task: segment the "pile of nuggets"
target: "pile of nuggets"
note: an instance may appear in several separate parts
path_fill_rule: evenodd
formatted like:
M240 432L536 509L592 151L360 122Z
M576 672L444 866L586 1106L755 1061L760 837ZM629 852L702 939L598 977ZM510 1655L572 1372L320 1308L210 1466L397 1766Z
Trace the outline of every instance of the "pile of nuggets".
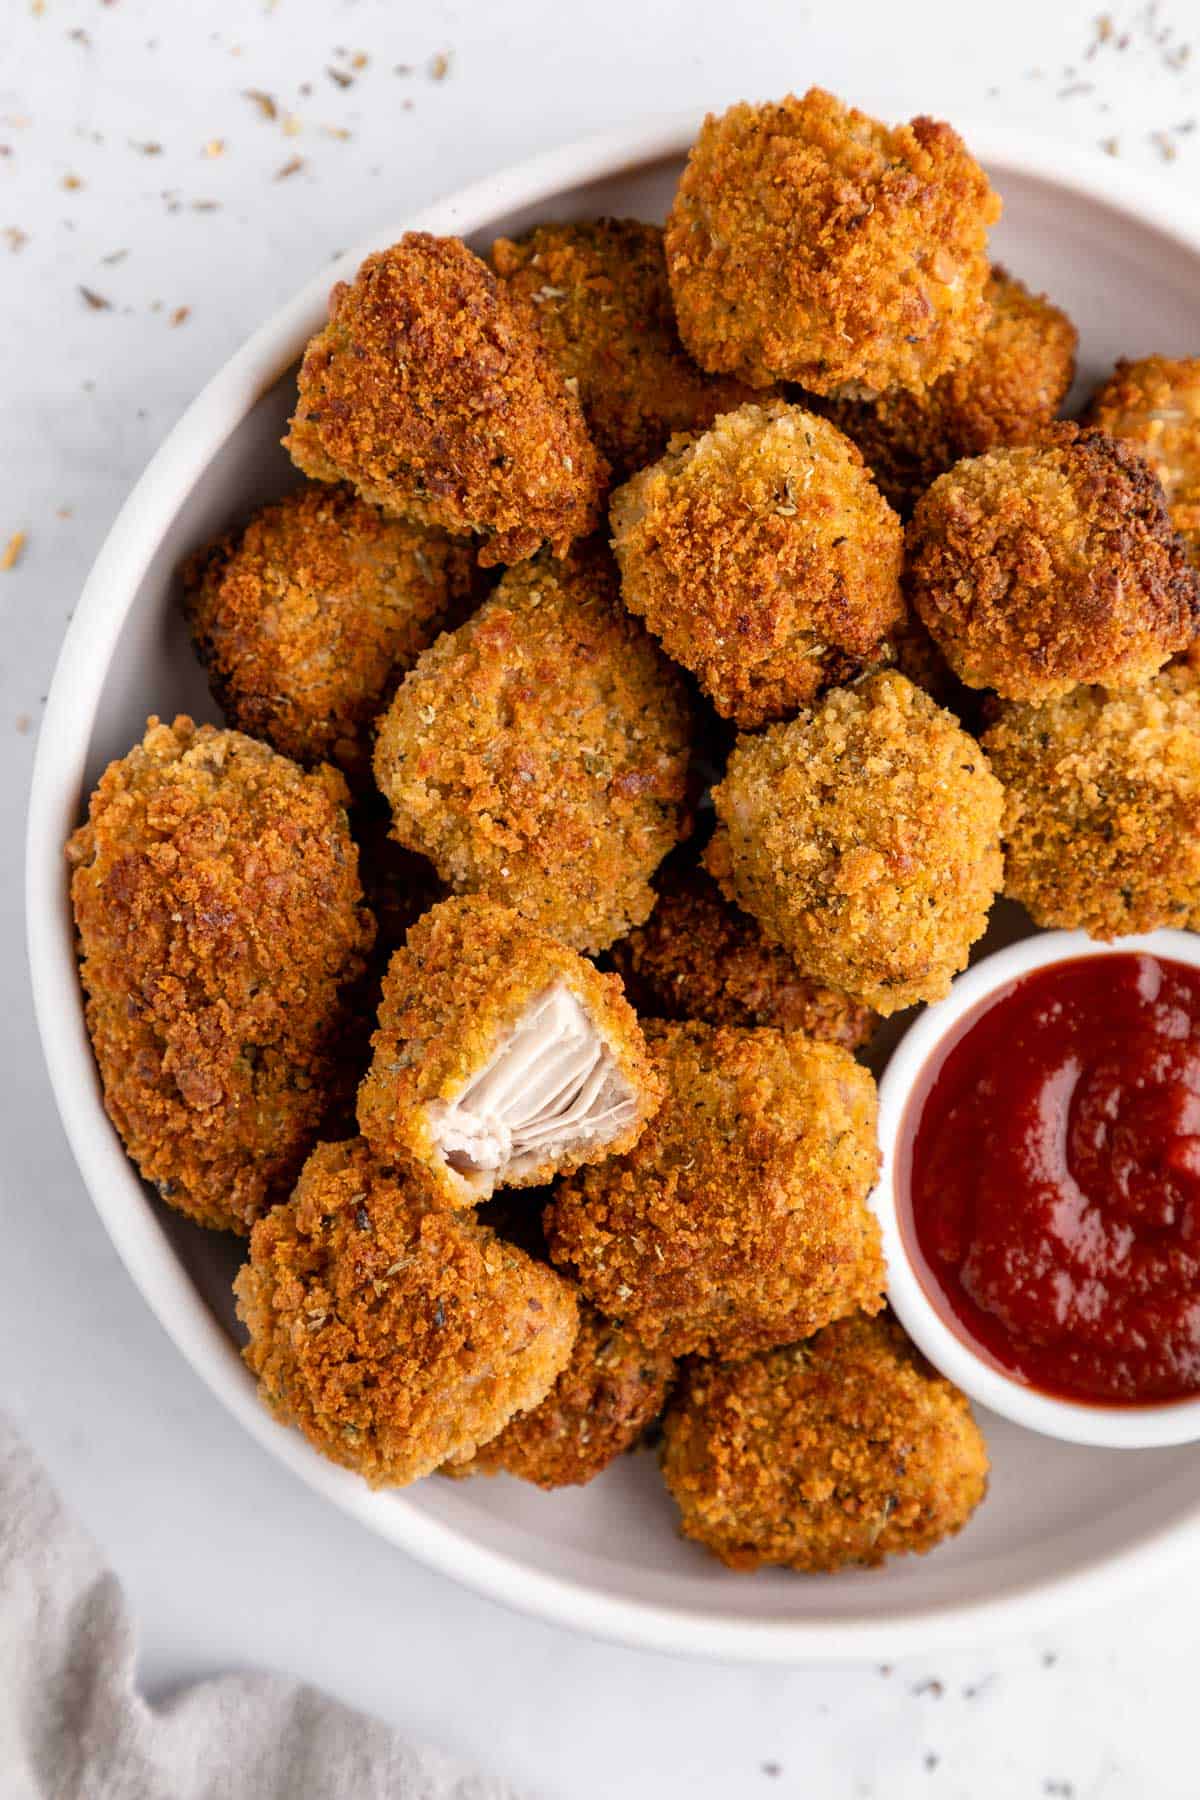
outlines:
M924 117L892 129L818 91L706 120L663 229L634 221L548 222L481 257L460 241L411 233L338 286L304 359L286 448L309 481L191 560L183 605L227 728L151 719L142 743L106 771L68 848L88 1019L110 1116L144 1177L196 1224L249 1236L235 1294L264 1401L327 1456L377 1485L505 1472L548 1489L588 1481L652 1434L686 1534L731 1566L828 1570L928 1548L961 1528L985 1493L988 1454L964 1396L926 1364L885 1309L885 1268L869 1197L877 1175L876 1088L860 1053L882 1017L946 994L1003 890L1040 925L1080 926L1101 937L1200 920L1200 359L1122 362L1076 424L1056 419L1073 379L1077 333L1064 313L987 259L1000 201L953 129Z

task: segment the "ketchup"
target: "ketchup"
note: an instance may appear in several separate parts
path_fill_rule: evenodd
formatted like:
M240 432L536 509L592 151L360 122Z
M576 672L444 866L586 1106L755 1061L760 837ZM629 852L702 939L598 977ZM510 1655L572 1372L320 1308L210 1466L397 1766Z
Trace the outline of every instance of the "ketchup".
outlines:
M1033 972L973 1013L931 1061L904 1120L899 1157L900 1218L910 1255L931 1300L1001 1368L1037 1389L1079 1401L1125 1404L1165 1401L1200 1392L1200 970L1142 953L1083 957Z

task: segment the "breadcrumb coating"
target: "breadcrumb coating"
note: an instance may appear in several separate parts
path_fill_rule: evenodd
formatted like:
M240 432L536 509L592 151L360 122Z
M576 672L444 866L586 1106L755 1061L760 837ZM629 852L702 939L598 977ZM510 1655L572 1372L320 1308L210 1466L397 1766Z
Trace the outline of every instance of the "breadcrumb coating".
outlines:
M772 105L739 104L706 119L682 176L666 229L666 255L681 337L702 368L738 376L757 388L785 378L819 394L879 392L896 387L919 392L967 356L986 323L987 233L1002 209L983 172L950 126L921 116L892 129L817 88Z
M879 1566L889 1555L926 1552L962 1528L985 1495L989 1465L986 1446L964 1394L930 1368L890 1316L845 1318L803 1342L734 1363L692 1363L686 1367L665 1418L662 1463L666 1482L680 1509L682 1530L734 1570L780 1565L811 1574L854 1566Z
M600 974L592 964L509 909L480 897L446 900L429 911L410 929L405 946L394 954L384 981L372 1064L358 1092L359 1129L381 1159L420 1170L442 1200L454 1206L473 1205L489 1196L493 1185L536 1187L556 1174L631 1147L660 1103L662 1090L635 1015L616 976ZM612 1059L611 1086L621 1085L631 1097L621 1128L547 1147L517 1168L459 1168L450 1159L439 1137L444 1113L486 1064L533 1003L559 985L574 996Z
M877 1224L866 1202L878 1169L875 1086L872 1077L842 1048L769 1028L750 1031L692 1023L652 1024L646 1034L667 1090L665 1101L632 1150L562 1182L544 1220L551 1255L604 1314L619 1319L645 1341L671 1352L737 1356L800 1338L851 1310L881 1308L885 1276Z
M433 1471L450 1455L467 1454L501 1430L515 1412L538 1405L568 1361L577 1328L577 1302L568 1284L467 1215L442 1210L423 1188L374 1162L361 1140L318 1145L305 1165L292 1198L258 1221L251 1236L250 1257L234 1283L239 1315L250 1334L244 1358L258 1379L262 1398L282 1423L296 1425L321 1454L360 1475L373 1486L403 1486Z
M963 362L945 373L921 394L894 388L870 400L834 399L814 402L817 408L857 444L881 492L902 517L908 518L921 494L936 477L964 457L977 455L996 446L1028 444L1054 419L1073 382L1078 333L1065 313L995 266L984 291L991 319Z
M1163 488L1175 530L1182 536L1193 563L1200 563L1200 357L1174 359L1154 355L1137 361L1119 360L1112 376L1091 398L1088 421L1108 433L1136 445L1150 463Z
M1167 926L1200 928L1200 674L1183 663L1167 668L1144 687L1117 695L1086 687L1039 706L1006 705L983 741L1005 788L1005 893L1022 904L1040 926L1081 928L1101 940Z
M738 744L713 798L720 823L704 859L727 897L755 917L768 940L783 944L814 978L841 989L883 1014L948 993L951 977L966 965L971 944L982 934L1003 873L999 833L1004 794L978 745L953 718L900 674L886 670L828 696L810 712Z
M900 581L903 542L900 522L877 491L855 446L828 421L780 401L727 413L698 439L674 439L666 456L615 492L610 508L624 603L643 618L672 658L691 669L719 712L748 730L792 712L832 682L846 679L879 653L881 641L903 615Z
M1130 687L1146 680L1195 636L1200 623L1200 581L1171 525L1161 489L1149 466L1132 447L1092 428L1050 426L1037 446L1001 448L962 462L936 480L918 504L909 528L906 582L910 599L954 671L968 686L993 688L1004 699L1039 701L1067 692L1078 683Z
M352 283L338 283L331 293L329 323L309 342L300 371L298 404L285 445L302 471L321 481L346 481L388 513L459 534L481 534L480 564L518 562L546 543L559 553L595 527L608 470L588 434L578 402L529 319L483 262L456 239L409 232L395 246L366 258Z
M169 727L152 716L141 744L107 768L89 802L89 816L66 846L89 1029L110 1116L140 1172L170 1204L201 1225L247 1233L259 1212L287 1193L322 1126L353 1095L353 986L363 974L374 931L362 899L342 777L324 765L310 775L257 740L179 717Z
M648 922L612 947L611 956L634 1008L644 1016L747 1028L762 1026L794 1031L853 1050L867 1041L879 1021L869 1008L809 977L782 947L768 942L752 919L725 900L715 882L702 870L666 869L659 877L659 901Z
M641 626L621 606L612 562L600 546L589 545L562 563L546 557L507 572L493 595L466 625L440 639L405 678L379 730L375 760L376 782L391 804L397 840L427 855L453 891L483 893L515 908L577 949L598 951L647 917L655 901L650 879L662 859L691 826L686 810L691 721L683 680Z
M544 342L579 399L592 437L611 467L613 479L619 482L662 455L673 432L704 430L718 415L754 398L754 389L731 378L707 375L689 358L679 339L667 274L661 227L640 222L605 218L594 222L541 225L521 240L497 239L491 260L509 292L533 307Z
M632 1449L661 1412L674 1371L674 1359L662 1349L646 1345L625 1327L610 1321L585 1302L580 1307L578 1334L568 1363L545 1399L530 1411L521 1413L470 1458L449 1463L443 1471L454 1476L509 1474L548 1490L589 1483L620 1455Z
M257 512L244 530L207 547L185 569L186 612L197 650L228 723L308 765L325 760L339 767L358 791L369 785L373 727L405 672L448 622L465 614L477 587L473 554L465 542L402 520L390 519L343 487L308 486Z

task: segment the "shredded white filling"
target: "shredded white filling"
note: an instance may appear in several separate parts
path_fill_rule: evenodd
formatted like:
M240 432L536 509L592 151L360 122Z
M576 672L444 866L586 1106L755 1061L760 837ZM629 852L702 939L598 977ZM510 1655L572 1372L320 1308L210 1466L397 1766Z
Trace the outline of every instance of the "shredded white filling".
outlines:
M430 1103L428 1113L436 1141L448 1165L486 1194L501 1180L513 1180L544 1165L551 1169L566 1150L610 1140L634 1118L637 1097L618 1069L615 1058L579 1002L565 985L557 981L533 1002L455 1099Z

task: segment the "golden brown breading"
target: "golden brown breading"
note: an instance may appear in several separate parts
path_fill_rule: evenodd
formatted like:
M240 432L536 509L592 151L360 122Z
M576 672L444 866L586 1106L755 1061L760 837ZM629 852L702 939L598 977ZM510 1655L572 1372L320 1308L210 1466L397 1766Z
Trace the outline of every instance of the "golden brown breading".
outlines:
M325 760L339 767L357 790L369 784L373 726L405 672L448 621L463 617L478 583L469 545L424 527L386 517L344 487L307 486L258 511L243 531L207 547L185 569L186 611L197 650L228 723L308 765Z
M873 484L854 445L828 422L782 401L726 413L700 438L674 440L668 454L615 492L610 507L624 603L641 616L674 659L693 671L719 712L747 730L792 712L830 682L846 679L879 653L881 641L904 614L899 586L903 529Z
M1134 361L1120 360L1108 381L1092 396L1088 422L1138 447L1150 463L1165 492L1174 528L1183 538L1194 563L1200 563L1200 357L1176 359L1154 356Z
M1194 637L1200 624L1200 582L1172 528L1159 483L1137 451L1097 430L1050 426L1037 446L999 449L960 463L936 481L920 500L908 530L906 583L911 601L956 674L970 687L991 687L1005 699L1037 701L1063 694L1081 682L1125 687L1145 680Z
M340 775L325 765L310 775L260 742L178 717L170 727L151 717L142 743L107 768L91 798L88 819L67 844L90 1032L109 1114L138 1168L166 1200L198 1223L246 1233L260 1211L287 1192L324 1122L352 1093L350 988L363 973L374 930L364 908Z
M385 975L372 1065L359 1090L359 1128L381 1159L420 1170L442 1200L454 1206L474 1205L497 1185L535 1187L563 1172L632 1146L660 1102L661 1090L636 1019L615 976L601 974L588 961L507 908L478 896L444 901L417 921ZM538 1126L523 1127L530 1098L546 1093L550 1112L537 1111ZM544 1002L569 995L566 1015L539 1012ZM475 1084L509 1051L515 1053L482 1089ZM594 1103L577 1118L576 1096L594 1091Z
M617 482L661 456L673 432L705 429L716 416L754 397L753 389L733 379L706 375L688 356L679 339L667 275L661 227L628 220L601 219L591 223L544 224L517 242L502 238L493 245L492 262L509 292L532 306L545 343L580 400L593 439L608 462Z
M827 1572L854 1565L878 1566L889 1555L925 1552L962 1528L985 1495L989 1465L986 1447L964 1394L930 1368L891 1318L852 1317L831 1325L810 1340L735 1363L694 1363L686 1367L664 1420L663 1472L681 1513L682 1530L735 1570L752 1570L768 1563L806 1572Z
M668 221L665 247L681 337L701 366L763 386L777 379L795 380L814 393L877 392L896 387L920 391L966 357L986 322L987 234L1001 208L982 171L949 125L922 117L892 129L815 88L772 105L738 105L706 120L689 156Z
M691 1352L737 1356L800 1337L857 1308L879 1310L885 1277L878 1228L866 1202L878 1167L875 1082L845 1050L792 1033L664 1022L647 1027L649 1044L668 1088L665 1101L632 1150L562 1182L544 1220L551 1254L604 1314L620 1319L645 1341L676 1354Z
M319 1145L305 1164L292 1199L258 1221L251 1236L250 1257L235 1282L239 1314L251 1335L243 1355L259 1381L261 1396L282 1423L295 1424L322 1455L358 1473L373 1486L406 1485L493 1437L517 1411L533 1407L545 1396L569 1358L577 1327L577 1304L568 1284L465 1214L444 1211L423 1188L374 1162L362 1140Z
M906 519L925 488L958 460L998 446L1030 443L1055 416L1073 381L1078 332L1066 314L999 268L993 268L984 296L991 309L990 321L965 360L918 395L895 388L871 400L817 400L814 406L856 442L880 490L895 509Z
M1183 664L1167 668L1143 688L1116 695L1088 687L1038 706L1006 705L983 741L1005 787L1005 893L1022 903L1040 926L1079 927L1102 939L1169 926L1194 929L1200 926L1200 674Z
M619 1456L633 1447L661 1412L674 1371L674 1359L662 1349L646 1345L624 1327L606 1318L585 1302L580 1306L579 1331L569 1361L546 1398L531 1410L518 1414L502 1431L470 1456L448 1463L443 1472L456 1476L507 1473L547 1490L589 1483Z
M396 246L366 258L352 283L338 283L331 293L329 323L308 343L299 377L299 398L286 445L299 468L320 481L346 481L387 512L456 533L481 533L480 564L520 561L546 543L559 553L595 526L608 471L588 435L579 404L528 318L511 300L492 272L458 240L410 232Z
M784 949L767 941L753 920L725 900L715 882L703 870L666 869L658 878L659 901L648 922L614 945L610 954L632 1003L640 1014L670 1020L695 1019L713 1025L776 1027L854 1049L867 1041L879 1021L869 1008L811 979Z
M976 742L925 694L892 670L834 692L796 720L740 742L713 797L720 823L704 859L729 899L753 915L769 940L783 944L814 977L853 994L882 1014L944 995L985 925L1002 873L999 830L1004 795Z
M591 544L560 564L546 557L507 572L493 596L461 629L440 639L408 674L379 730L375 762L377 783L392 805L396 838L431 858L441 877L457 892L481 892L518 910L578 949L598 951L648 915L655 900L649 877L691 823L685 816L690 720L683 682L645 630L622 609L608 552Z

